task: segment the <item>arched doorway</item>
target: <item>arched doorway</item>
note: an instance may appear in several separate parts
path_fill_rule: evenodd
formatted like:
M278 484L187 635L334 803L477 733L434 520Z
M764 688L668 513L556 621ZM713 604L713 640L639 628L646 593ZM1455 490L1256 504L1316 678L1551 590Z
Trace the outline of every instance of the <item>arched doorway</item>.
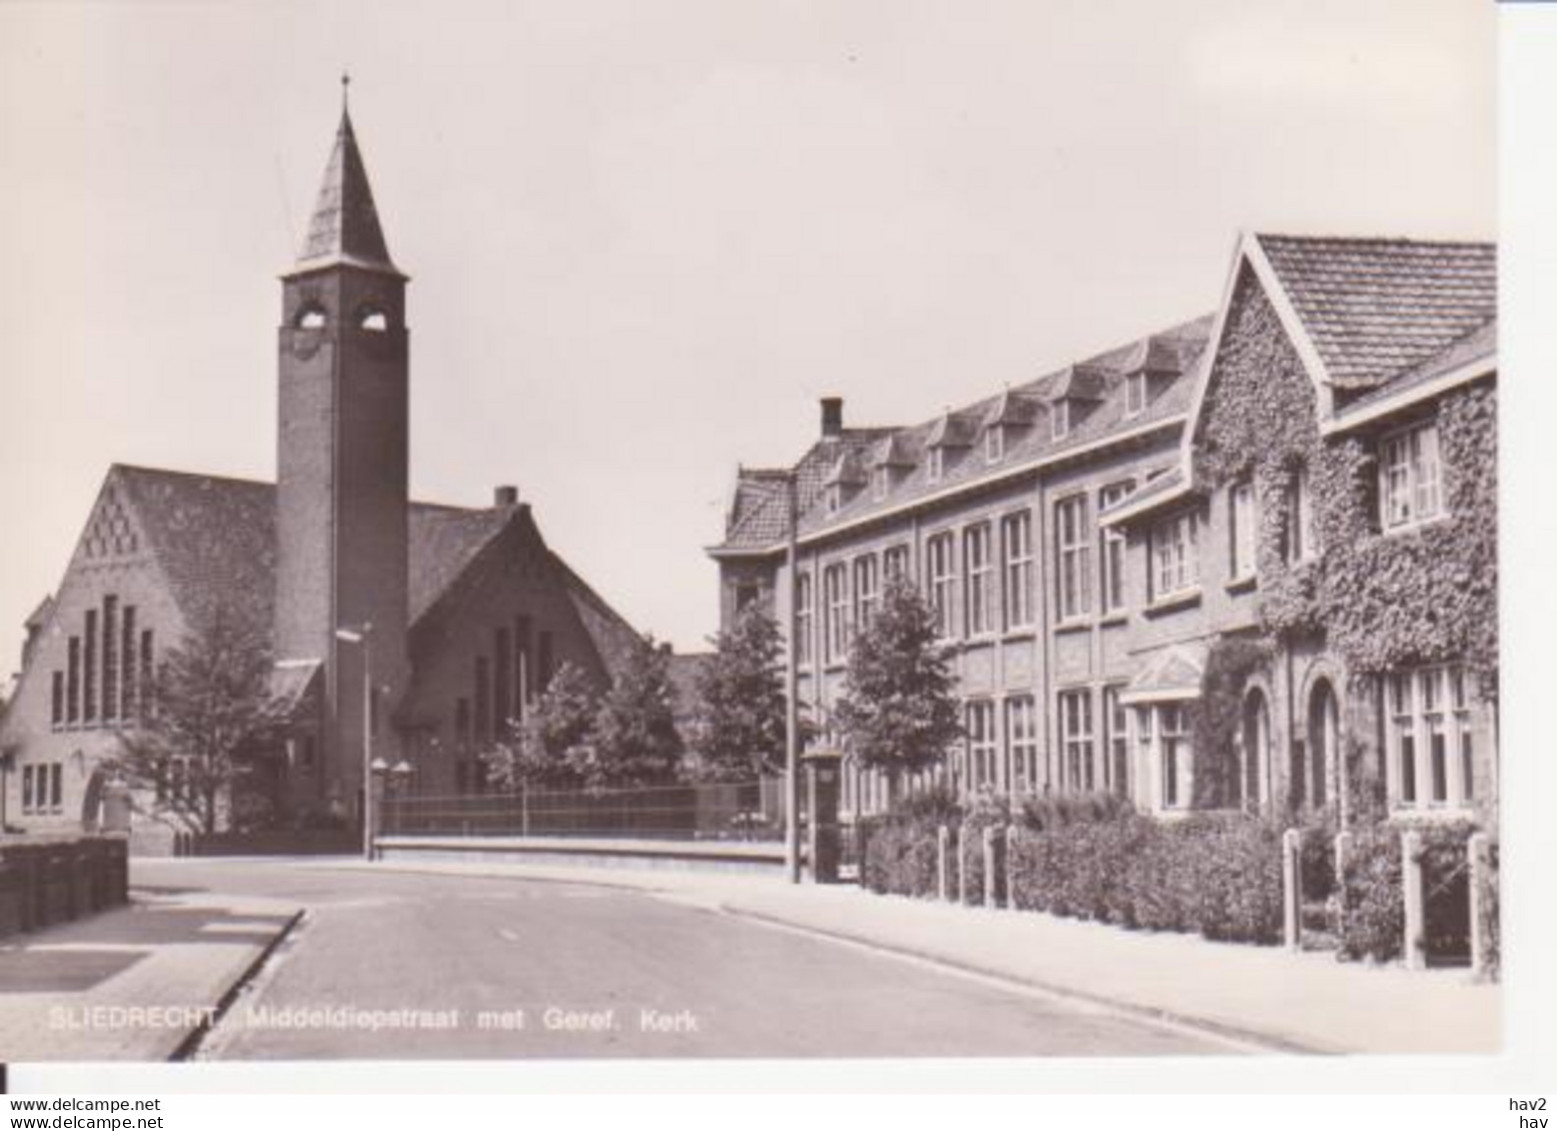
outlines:
M1329 679L1320 678L1314 685L1310 693L1308 717L1308 747L1310 754L1305 774L1310 791L1308 796L1314 808L1321 808L1328 803L1328 788L1332 765L1338 754L1340 746L1338 702Z
M1244 700L1242 734L1243 772L1243 801L1246 806L1258 806L1264 798L1270 735L1269 710L1264 693L1258 687L1249 691Z

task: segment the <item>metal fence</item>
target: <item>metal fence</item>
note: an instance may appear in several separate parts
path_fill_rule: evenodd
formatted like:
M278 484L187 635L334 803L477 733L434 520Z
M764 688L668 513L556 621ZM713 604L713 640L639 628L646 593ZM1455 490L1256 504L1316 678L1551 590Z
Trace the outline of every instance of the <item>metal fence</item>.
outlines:
M495 836L548 836L682 840L781 841L784 827L783 779L765 779L753 782L595 790L546 790L522 789L513 792L431 796L387 797L382 808L382 835Z

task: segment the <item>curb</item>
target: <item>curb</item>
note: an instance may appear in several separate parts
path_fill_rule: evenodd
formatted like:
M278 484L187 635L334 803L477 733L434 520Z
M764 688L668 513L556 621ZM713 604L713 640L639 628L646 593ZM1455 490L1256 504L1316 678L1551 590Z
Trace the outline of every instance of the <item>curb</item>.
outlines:
M1176 1025L1262 1048L1268 1052L1307 1055L1343 1055L1348 1051L1308 1044L1263 1032L1158 1007L1147 1006L962 960L929 950L883 942L870 936L794 922L777 915L720 903L718 910L733 917L801 932L945 967L981 977L1027 987L1061 998L1106 1008L1142 1019Z
M305 916L305 910L299 908L250 962L249 962L218 999L212 1012L184 1036L167 1059L171 1062L185 1062L195 1053L206 1036L222 1018L243 989L256 975L283 941L288 938Z

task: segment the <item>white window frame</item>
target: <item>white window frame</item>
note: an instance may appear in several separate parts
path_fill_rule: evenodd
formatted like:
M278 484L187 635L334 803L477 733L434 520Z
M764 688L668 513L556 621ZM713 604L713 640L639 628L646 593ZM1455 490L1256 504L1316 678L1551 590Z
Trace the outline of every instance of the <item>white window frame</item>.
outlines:
M997 626L997 612L995 600L995 571L992 528L990 522L984 521L967 526L963 532L966 607L965 614L968 634L973 637L995 633Z
M1285 547L1286 562L1290 565L1297 565L1316 559L1320 553L1313 518L1313 502L1308 468L1304 466L1296 470L1286 492Z
M995 424L986 428L985 435L985 454L986 462L990 464L998 463L1004 457L1005 445L1004 426L1000 424Z
M1475 726L1467 689L1467 675L1459 665L1439 664L1387 672L1383 678L1384 710L1389 788L1393 808L1409 811L1461 811L1474 803L1476 792L1474 761Z
M1120 700L1125 688L1122 684L1103 688L1103 708L1102 719L1104 731L1103 750L1103 787L1122 796L1128 796L1130 751L1129 710Z
M1093 696L1091 687L1064 689L1057 693L1056 707L1059 727L1061 759L1060 766L1061 788L1071 792L1089 791L1095 788L1095 760Z
M1050 409L1050 432L1052 441L1060 441L1067 437L1070 431L1070 404L1068 400L1063 398L1052 402Z
M1398 430L1382 437L1379 446L1379 511L1381 526L1385 533L1404 530L1443 516L1442 467L1441 450L1436 422L1429 421Z
M1084 491L1058 500L1055 505L1056 615L1060 623L1089 616L1092 609L1092 580L1091 557L1092 530L1090 498Z
M796 661L799 666L809 666L813 659L813 607L813 593L812 576L809 571L803 571L796 574L795 595L796 607L795 612L796 634L795 649Z
M967 793L976 793L986 789L994 790L1000 787L999 762L999 734L993 700L981 699L968 701L965 706L966 733L965 744L966 769L965 784Z
M1254 486L1249 479L1233 482L1228 491L1229 536L1229 578L1236 581L1254 578L1257 573L1258 525Z
M1150 561L1151 595L1154 602L1168 599L1198 590L1200 582L1199 541L1199 516L1196 510L1179 511L1152 527L1150 538Z
M881 596L879 565L876 553L866 553L856 557L853 562L854 583L853 588L854 612L855 631L863 631L869 627L879 609Z
M937 483L944 477L945 469L945 448L941 446L936 446L929 449L928 456L927 476L930 483Z
M827 514L832 515L836 514L843 507L843 488L841 484L829 484L825 490L825 502Z
M955 533L951 531L943 531L930 536L926 542L927 578L931 608L935 611L938 632L942 638L953 638L956 634L957 576Z
M1101 611L1104 615L1124 610L1128 604L1125 586L1126 552L1126 536L1124 530L1117 526L1101 527L1099 570L1099 599ZM1099 512L1104 511L1124 498L1133 490L1134 484L1131 479L1105 485L1100 491Z
M1030 628L1034 621L1033 597L1034 563L1032 539L1032 512L1026 509L1004 515L1001 520L1002 566L1003 570L1002 609L1004 627L1008 631Z
M1170 811L1190 807L1192 784L1187 779L1192 760L1191 735L1184 704L1179 702L1157 704L1157 739L1160 767L1162 807Z
M884 501L889 493L891 485L891 470L889 466L883 464L873 468L871 474L871 487L873 501Z
M911 556L910 547L904 543L889 546L883 551L882 560L882 575L884 580L897 576L907 579L910 575L911 563Z
M843 662L847 657L851 632L850 617L849 567L847 563L837 561L827 566L823 572L824 662L830 665Z
M1140 415L1145 410L1147 402L1146 377L1144 370L1127 374L1125 380L1125 406L1124 415L1128 418Z
M1020 695L1007 698L1005 702L1006 737L1009 762L1008 779L1010 792L1038 793L1039 789L1038 776L1038 746L1036 704L1032 695Z

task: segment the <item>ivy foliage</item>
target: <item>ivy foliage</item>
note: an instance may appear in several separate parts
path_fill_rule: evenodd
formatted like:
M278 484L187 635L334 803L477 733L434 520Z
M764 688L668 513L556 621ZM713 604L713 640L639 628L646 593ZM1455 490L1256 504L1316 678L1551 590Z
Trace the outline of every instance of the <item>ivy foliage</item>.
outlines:
M1208 490L1245 478L1254 482L1260 517L1258 560L1261 624L1274 639L1322 635L1355 677L1423 663L1463 660L1489 695L1496 695L1497 650L1496 473L1496 412L1494 391L1486 384L1461 387L1440 399L1436 406L1445 517L1405 531L1382 534L1376 521L1378 461L1371 442L1352 436L1328 440L1318 432L1316 393L1273 308L1247 272L1235 291L1233 318L1215 372L1195 450L1196 481ZM1287 535L1293 483L1306 470L1318 554L1295 564L1287 562Z
M1196 808L1221 808L1232 804L1238 795L1243 767L1239 766L1237 737L1242 726L1245 688L1250 675L1268 665L1272 651L1265 641L1243 637L1221 637L1209 649L1202 677L1200 700L1191 714L1192 746L1194 753L1194 804Z

